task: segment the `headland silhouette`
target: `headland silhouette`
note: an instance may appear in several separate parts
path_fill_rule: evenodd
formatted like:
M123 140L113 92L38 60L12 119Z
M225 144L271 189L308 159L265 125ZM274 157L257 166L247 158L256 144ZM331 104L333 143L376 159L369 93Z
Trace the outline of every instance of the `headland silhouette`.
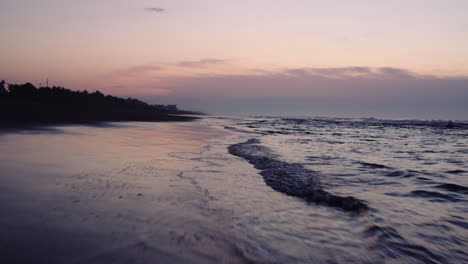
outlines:
M140 100L132 98L121 98L109 95L105 95L101 92L97 91L91 93L87 91L74 91L58 86L36 88L32 83L18 84L9 84L6 88L6 81L0 81L0 127L6 127L22 125L35 125L65 123L85 123L107 121L188 121L197 118L189 115L203 114L198 112L186 111L178 109L176 105L151 105Z

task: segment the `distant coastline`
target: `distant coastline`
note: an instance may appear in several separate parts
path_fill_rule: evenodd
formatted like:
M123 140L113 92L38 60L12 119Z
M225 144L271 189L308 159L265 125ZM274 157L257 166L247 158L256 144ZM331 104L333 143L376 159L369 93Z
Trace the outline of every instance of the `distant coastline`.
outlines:
M178 109L176 105L151 105L137 99L131 98L125 99L109 95L105 95L98 91L91 93L87 91L74 91L61 87L43 87L37 88L30 83L20 84L9 84L7 88L4 81L0 81L0 128L16 127L20 127L32 125L48 125L66 123L90 123L112 121L190 121L198 118L192 115L201 115L204 113L182 110Z

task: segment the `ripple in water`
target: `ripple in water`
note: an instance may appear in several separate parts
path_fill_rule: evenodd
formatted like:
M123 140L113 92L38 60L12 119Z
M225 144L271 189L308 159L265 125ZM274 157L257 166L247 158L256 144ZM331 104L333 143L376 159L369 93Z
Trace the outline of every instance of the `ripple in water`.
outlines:
M351 211L355 210L367 212L356 216L362 224L362 239L370 245L369 250L378 252L382 260L421 263L462 263L468 261L466 250L468 221L464 217L468 211L468 136L468 122L454 122L450 127L444 121L416 121L412 120L398 121L370 119L304 118L303 119L258 117L236 125L237 129L245 129L261 135L252 140L229 147L230 153L248 160L259 170L265 181L272 189L286 194L306 198L312 192L327 195L352 202L353 206L349 207L345 203L323 202L320 198L310 200L318 204Z

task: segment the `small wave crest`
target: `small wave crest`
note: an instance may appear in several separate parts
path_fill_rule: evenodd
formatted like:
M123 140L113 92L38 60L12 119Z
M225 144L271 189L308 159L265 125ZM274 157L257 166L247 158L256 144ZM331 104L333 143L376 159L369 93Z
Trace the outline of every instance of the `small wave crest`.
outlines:
M461 200L459 199L453 195L444 194L439 192L423 190L414 190L408 195L407 196L423 198L426 198L432 201L437 202L446 202L444 201L457 202Z
M445 183L443 184L438 185L435 187L442 189L453 192L455 192L463 194L468 194L468 187L456 184L449 183Z
M390 168L386 166L381 164L366 162L361 162L361 165L365 167L377 168L381 169L388 168Z

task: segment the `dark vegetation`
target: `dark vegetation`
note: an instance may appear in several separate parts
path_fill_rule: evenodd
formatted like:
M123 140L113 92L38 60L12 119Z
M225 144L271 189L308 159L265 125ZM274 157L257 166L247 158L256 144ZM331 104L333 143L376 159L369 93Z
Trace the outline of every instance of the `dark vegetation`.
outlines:
M30 83L18 85L12 83L6 88L3 80L0 84L0 126L5 126L29 124L68 123L83 123L105 121L185 121L194 119L196 117L182 116L185 114L201 114L199 113L179 110L175 105L151 105L139 100L131 98L125 99L109 95L105 95L98 91L90 93L86 91L74 91L60 87L45 87L37 88Z

